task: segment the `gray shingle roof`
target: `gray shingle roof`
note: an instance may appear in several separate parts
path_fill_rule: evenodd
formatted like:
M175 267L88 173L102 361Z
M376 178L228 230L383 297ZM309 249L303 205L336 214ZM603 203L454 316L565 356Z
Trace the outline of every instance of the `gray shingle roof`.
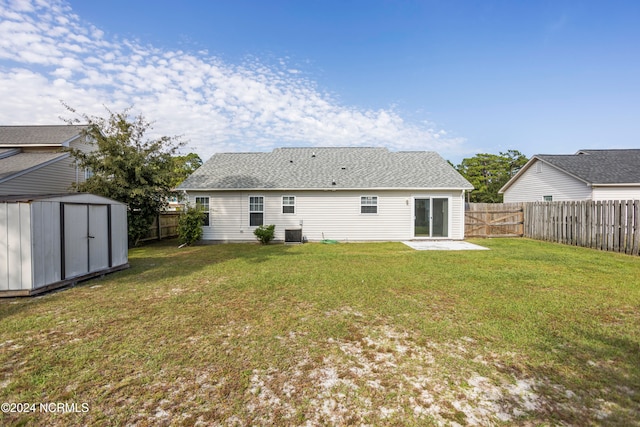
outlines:
M384 148L310 148L280 148L268 153L224 153L216 154L182 183L178 188L185 190L278 189L353 189L378 188L473 189L472 185L435 152L391 152Z
M82 126L64 125L44 125L40 126L0 126L0 147L18 147L41 146L62 146L62 144L71 140L78 136L82 130Z
M616 149L612 150L581 150L575 155L536 155L535 157L556 167L590 184L621 184L640 183L640 149Z

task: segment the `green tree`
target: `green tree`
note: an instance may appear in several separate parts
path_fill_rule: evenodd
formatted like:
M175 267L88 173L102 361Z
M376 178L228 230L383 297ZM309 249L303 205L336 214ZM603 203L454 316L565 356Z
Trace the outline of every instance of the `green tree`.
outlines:
M475 188L470 194L469 202L490 203L501 203L503 200L503 196L497 192L528 160L522 153L516 150L508 150L497 155L485 153L478 154L473 157L463 159L461 163L455 169L468 180Z
M181 183L197 169L203 164L202 159L195 153L188 153L190 154L175 156L174 158L176 175L175 180L172 186L176 187Z
M154 219L166 206L168 197L175 195L172 189L178 178L175 157L177 150L184 144L175 137L161 137L149 140L145 135L151 128L151 124L145 120L143 116L130 117L128 108L120 113L114 113L107 109L109 115L105 118L78 113L72 108L65 105L69 111L79 116L65 121L70 124L84 124L83 132L95 146L95 151L85 151L74 148L69 150L80 167L90 170L92 174L86 181L75 185L77 191L87 192L111 198L128 204L128 232L130 244L137 245L142 237L146 235Z

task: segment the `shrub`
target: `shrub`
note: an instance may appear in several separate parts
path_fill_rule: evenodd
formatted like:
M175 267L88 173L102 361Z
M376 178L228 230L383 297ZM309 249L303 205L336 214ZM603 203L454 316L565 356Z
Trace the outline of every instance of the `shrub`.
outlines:
M260 226L254 230L254 234L262 244L268 244L274 237L275 225L264 225Z
M180 214L178 222L178 233L179 241L183 244L190 245L202 238L202 227L204 223L204 218L202 209L198 207L187 206L185 210Z

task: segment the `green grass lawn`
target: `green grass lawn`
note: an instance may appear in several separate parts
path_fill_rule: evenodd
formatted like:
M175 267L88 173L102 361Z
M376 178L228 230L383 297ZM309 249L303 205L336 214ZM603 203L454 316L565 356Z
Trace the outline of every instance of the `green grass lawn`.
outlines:
M640 425L640 258L524 239L473 240L491 251L415 251L399 243L304 244L299 246L239 244L200 246L178 249L175 240L130 250L131 268L69 289L35 298L0 300L0 402L37 404L27 414L0 413L1 425L383 425ZM38 404L63 403L68 411L49 405L56 413L47 413Z

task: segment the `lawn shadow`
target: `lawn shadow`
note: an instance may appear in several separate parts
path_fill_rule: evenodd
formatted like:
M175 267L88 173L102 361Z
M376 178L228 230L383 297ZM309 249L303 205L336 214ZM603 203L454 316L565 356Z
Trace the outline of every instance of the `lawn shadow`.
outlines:
M547 384L537 391L546 396L548 402L554 402L553 411L549 413L549 417L576 425L614 425L624 426L639 425L640 415L640 343L628 337L596 333L591 331L579 330L580 341L573 339L558 353L558 364L544 370L541 382ZM571 366L575 366L575 370L566 370Z
M129 260L131 267L128 272L123 272L124 275L138 275L154 277L154 270L161 271L162 279L169 279L195 273L209 267L214 264L218 264L233 260L243 260L249 265L264 263L274 258L296 255L290 251L292 246L279 243L274 243L266 245L251 242L241 243L201 243L186 247L179 247L178 240L166 240L130 250L130 256Z
M4 319L17 314L34 303L38 303L51 296L75 288L89 288L110 280L121 281L131 281L132 277L137 278L145 286L153 286L161 279L178 279L205 269L211 265L237 259L245 260L248 265L264 263L275 257L294 255L290 251L292 246L279 243L273 243L266 245L251 242L241 243L208 244L203 243L181 248L176 238L166 240L149 242L129 250L129 260L130 268L105 275L100 275L43 293L27 297L0 298L0 319Z

